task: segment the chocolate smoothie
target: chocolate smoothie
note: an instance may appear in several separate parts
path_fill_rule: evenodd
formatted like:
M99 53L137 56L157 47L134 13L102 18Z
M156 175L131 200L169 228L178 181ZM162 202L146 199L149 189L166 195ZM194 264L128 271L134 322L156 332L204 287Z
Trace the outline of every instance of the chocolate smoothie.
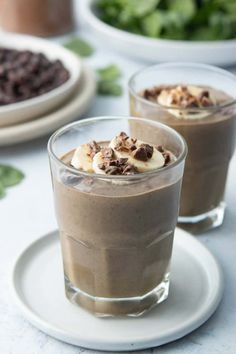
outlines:
M177 156L168 150L168 146L153 146L128 136L122 132L109 142L98 143L94 141L90 143L81 145L76 149L65 154L61 159L68 168L60 168L58 176L53 178L56 213L60 231L66 286L66 294L69 299L79 305L98 315L138 315L165 299L168 295L169 271L174 231L177 220L178 208L182 176L181 167L176 165ZM73 170L83 171L84 175L76 175L70 170L73 165ZM161 174L152 173L158 169ZM171 170L172 164L175 172Z
M236 119L235 108L231 106L227 107L226 104L233 101L233 98L223 92L210 87L179 85L163 85L148 88L139 93L143 101L138 103L135 97L131 95L131 99L130 108L132 115L144 117L162 122L170 126L180 133L186 140L188 147L188 155L185 168L182 191L181 193L180 214L181 217L188 217L197 216L208 212L218 207L223 200L229 163L234 151L235 145ZM152 103L151 105L145 104L145 101Z

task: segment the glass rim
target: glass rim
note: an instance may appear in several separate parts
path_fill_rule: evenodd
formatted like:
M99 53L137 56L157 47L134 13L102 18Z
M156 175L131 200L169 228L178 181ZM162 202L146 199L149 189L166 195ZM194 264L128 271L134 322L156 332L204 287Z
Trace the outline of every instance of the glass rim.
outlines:
M134 81L139 75L157 68L180 67L185 67L205 69L212 71L227 77L232 80L236 83L236 75L225 70L212 65L190 62L173 62L169 63L165 63L150 65L140 69L133 74L128 81L128 88L130 93L139 101L148 105L152 107L163 109L169 109L184 112L199 112L203 111L212 112L216 111L222 108L226 108L236 104L236 98L234 98L230 101L226 103L215 106L204 107L194 108L181 108L170 106L162 105L157 102L152 102L140 96L134 89L133 85Z
M61 167L65 168L72 173L77 175L108 180L124 180L122 181L138 180L164 173L166 171L173 168L181 163L186 157L188 149L185 139L176 131L168 126L162 123L153 121L145 118L139 118L131 116L98 116L75 121L64 126L55 131L51 136L48 141L47 147L48 151L49 157L58 163ZM93 173L86 172L75 168L66 164L58 157L54 151L53 145L56 139L62 134L73 127L77 125L81 126L85 126L91 123L104 120L123 120L137 120L159 127L163 128L168 131L181 141L182 149L180 156L172 163L164 167L155 169L147 172L139 173L131 175L108 175Z

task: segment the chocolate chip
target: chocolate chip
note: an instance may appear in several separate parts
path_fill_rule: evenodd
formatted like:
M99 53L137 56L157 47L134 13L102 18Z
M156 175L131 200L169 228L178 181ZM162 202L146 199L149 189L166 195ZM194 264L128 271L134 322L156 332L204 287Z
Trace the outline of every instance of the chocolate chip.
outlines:
M171 159L170 154L168 152L164 152L166 153L163 153L163 156L165 160L165 162L164 166L166 166L170 163Z
M138 173L138 171L136 167L130 164L127 164L125 168L123 170L123 175L128 175Z
M143 97L148 100L155 101L156 101L158 97L164 89L165 90L170 90L177 87L175 86L177 85L162 85L158 86L154 86L153 88L145 89L140 95Z
M201 100L201 103L203 107L208 107L213 105L213 103L209 98L205 97L204 96Z
M100 146L96 141L91 141L93 142L88 143L88 145L90 149L90 151L88 155L89 156L92 158L96 155L95 154L101 151L101 147Z
M114 152L112 148L106 147L104 149L103 147L101 151L102 157L103 157L107 159L109 159L113 158L114 154Z
M98 163L98 168L102 170L105 170L106 168L106 164L104 163L100 163L99 165Z
M106 168L105 173L109 175L119 175L123 172L122 171L119 167L115 166L110 166Z
M113 148L117 151L129 152L129 150L130 150L128 146L124 145L125 144L121 141L119 142L117 142L115 147Z
M206 90L202 92L200 96L200 100L204 97L205 97L209 98L210 96L209 91Z
M156 148L159 152L164 153L165 150L164 149L162 145L157 146Z
M129 158L119 158L118 161L120 165L123 165L127 163L128 159Z
M145 149L146 149L147 157L150 159L152 157L153 153L153 146L152 146L148 144L141 144L141 147Z
M147 150L143 147L139 147L141 148L136 149L132 154L135 159L142 161L148 161Z
M133 151L137 149L136 145L131 145L130 150Z
M119 132L121 133L117 136L120 137L125 140L127 140L129 138L127 134L124 132Z

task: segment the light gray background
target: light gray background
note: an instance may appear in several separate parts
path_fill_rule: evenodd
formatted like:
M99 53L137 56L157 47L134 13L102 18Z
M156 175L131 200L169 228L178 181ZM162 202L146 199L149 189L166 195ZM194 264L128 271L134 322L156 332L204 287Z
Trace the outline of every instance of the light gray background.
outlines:
M8 190L6 198L0 201L0 227L1 231L0 238L0 354L67 354L94 353L94 351L83 349L66 344L49 337L32 326L21 316L11 299L9 292L10 271L16 257L22 248L41 235L56 228L53 205L51 185L46 147L48 137L27 143L0 149L0 163L12 164L23 170L26 175L25 180L18 186ZM214 254L222 266L225 279L225 293L221 305L209 321L197 330L184 338L177 341L158 348L142 351L140 353L220 354L236 354L236 280L235 276L236 262L236 154L230 168L226 195L227 209L224 225L219 228L198 237ZM104 66L111 63L117 63L122 69L123 73L122 84L126 89L128 77L138 69L146 64L123 58L105 46L99 45L94 37L84 29L78 32L87 38L96 49L95 54L86 61L94 68ZM128 98L126 90L122 98L97 97L85 117L114 114L128 114Z

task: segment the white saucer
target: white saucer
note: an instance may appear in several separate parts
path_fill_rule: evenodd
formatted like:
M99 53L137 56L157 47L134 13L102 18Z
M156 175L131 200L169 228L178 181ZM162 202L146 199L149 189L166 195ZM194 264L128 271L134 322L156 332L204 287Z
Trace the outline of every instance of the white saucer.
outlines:
M29 321L41 330L58 339L76 345L92 349L114 351L135 350L157 346L177 339L194 330L206 321L213 313L221 300L223 289L223 283L221 271L217 262L210 252L195 238L180 229L176 229L172 266L172 272L170 294L167 300L142 317L134 318L97 318L80 308L70 303L64 295L63 275L58 232L56 231L45 236L32 243L20 255L15 264L12 276L12 287L15 300L23 314Z
M19 124L7 127L0 127L0 146L5 146L27 141L49 134L67 123L79 118L84 114L91 104L96 92L96 81L94 72L90 68L83 64L82 68L81 77L70 98L60 106L51 112L36 119Z

